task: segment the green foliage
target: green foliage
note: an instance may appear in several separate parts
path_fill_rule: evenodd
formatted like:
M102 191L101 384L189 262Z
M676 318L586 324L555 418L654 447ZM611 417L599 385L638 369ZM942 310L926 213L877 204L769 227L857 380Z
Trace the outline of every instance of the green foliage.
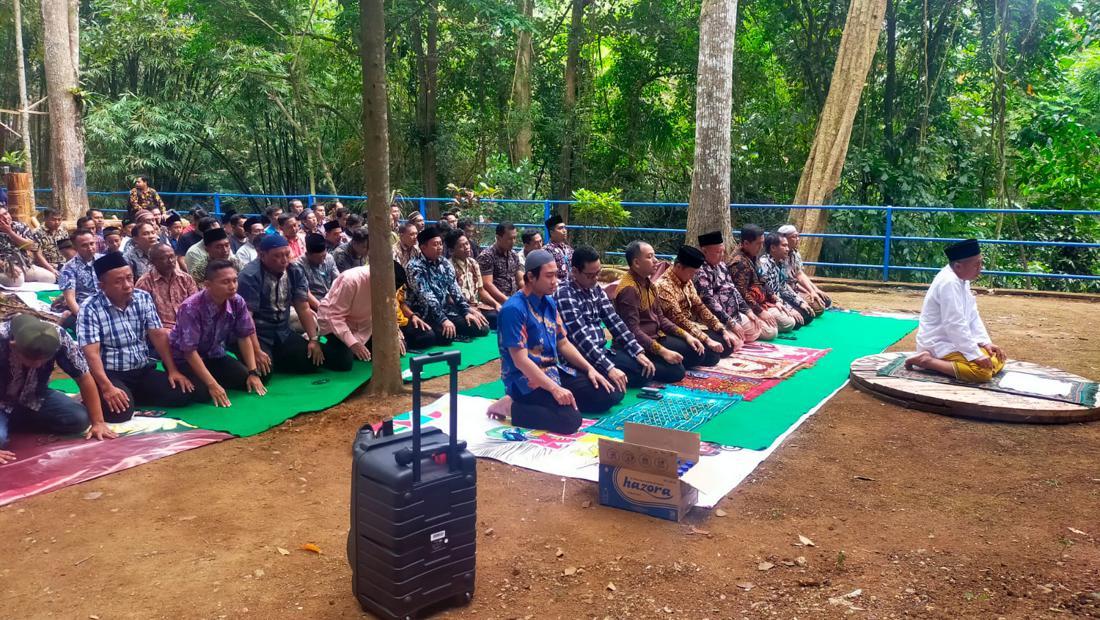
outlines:
M27 164L26 152L22 149L9 151L0 156L0 165L3 165L21 168Z
M575 202L570 208L572 223L589 226L606 227L614 229L624 226L629 222L631 213L624 208L620 198L622 191L616 188L606 192L598 192L586 189L578 189L574 191L572 197ZM610 248L610 241L617 241L615 231L582 229L573 241L587 243L602 252Z

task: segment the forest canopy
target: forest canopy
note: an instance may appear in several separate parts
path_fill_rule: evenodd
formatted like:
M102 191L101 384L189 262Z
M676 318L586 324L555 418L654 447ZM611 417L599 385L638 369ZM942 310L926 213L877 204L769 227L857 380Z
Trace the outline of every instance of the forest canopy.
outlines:
M493 195L514 198L571 197L578 189L616 193L620 200L686 202L691 189L700 2L696 0L389 0L386 4L391 186L407 196L447 195L447 186L491 188ZM127 190L132 173L149 174L161 191L215 191L263 194L359 194L363 185L358 3L333 0L85 0L81 5L81 83L89 189ZM1079 0L891 0L857 116L834 204L1100 210L1100 5ZM825 100L849 3L840 0L746 1L738 5L732 109L731 202L790 204ZM1100 239L1100 218L909 213L895 216L893 235L1087 241ZM1100 252L1094 249L997 247L990 255L997 268L1100 274ZM23 24L31 102L45 96L38 0L23 1ZM882 242L826 243L822 260L874 264L882 259ZM883 234L882 213L835 212L829 232ZM49 187L47 119L39 114L32 119L36 184ZM631 209L631 226L684 226L682 209ZM937 264L936 245L900 242L894 248L893 264ZM11 61L0 67L0 104L8 111L19 107ZM783 222L785 209L733 213L772 226ZM0 32L4 59L15 58L14 31L6 25ZM0 130L0 153L20 149L17 137ZM1086 289L1084 284L1031 281L1028 286ZM0 4L0 23L11 24L11 3Z

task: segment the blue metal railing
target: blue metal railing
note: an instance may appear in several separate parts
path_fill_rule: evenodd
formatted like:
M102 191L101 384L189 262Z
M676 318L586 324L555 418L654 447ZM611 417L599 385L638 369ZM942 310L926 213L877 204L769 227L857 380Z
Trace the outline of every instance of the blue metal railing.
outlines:
M891 246L895 243L951 243L961 239L917 236L900 236L894 234L895 215L914 213L990 214L1033 215L1073 217L1100 217L1100 210L1013 209L850 205L831 205L739 204L730 204L730 210L782 210L797 209L837 211L871 211L884 213L883 234L803 233L803 237L829 239L875 241L882 242L882 264L811 262L805 264L821 267L878 271L882 280L888 282L892 271L911 272L937 272L941 267L934 267L891 264ZM261 199L265 201L300 199L311 207L318 201L337 200L367 200L365 195L313 194L253 194L218 192L160 192L161 196L200 198L212 202L215 215L223 213L223 198ZM1059 247L1089 249L1100 249L1100 242L999 239L979 239L982 244L1027 247ZM1028 277L1061 280L1100 281L1100 275L1022 271L982 271L991 276ZM551 217L556 206L575 204L574 200L492 198L482 202L503 205L523 205L542 206L542 220ZM684 236L686 228L616 227L571 224L570 229L581 230L652 233ZM414 205L422 216L427 217L429 203L451 204L453 199L440 197L402 197L401 202ZM627 208L659 208L686 209L689 203L675 202L645 202L625 201L621 204ZM111 192L88 192L89 196L127 197L128 191ZM519 228L543 228L543 223L514 223ZM478 227L493 228L498 222L477 222ZM123 213L126 209L102 209L106 212ZM622 252L608 251L608 255L621 256ZM51 192L48 188L36 192Z

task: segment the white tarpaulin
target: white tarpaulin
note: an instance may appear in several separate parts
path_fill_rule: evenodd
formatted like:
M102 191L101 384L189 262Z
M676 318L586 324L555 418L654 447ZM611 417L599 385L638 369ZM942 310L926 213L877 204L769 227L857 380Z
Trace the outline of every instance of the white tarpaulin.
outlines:
M593 420L585 420L581 432L567 436L516 428L488 417L485 412L494 401L486 398L458 395L459 439L465 440L471 453L479 457L497 460L508 464L558 476L594 481L598 480L598 440L600 436L582 431ZM702 459L683 476L683 480L699 490L698 507L712 508L742 481L807 418L820 408L822 401L796 422L766 450L757 451L704 443ZM445 395L422 407L421 424L434 426L449 434L449 396ZM411 427L410 415L406 413L395 418L395 431L400 432Z

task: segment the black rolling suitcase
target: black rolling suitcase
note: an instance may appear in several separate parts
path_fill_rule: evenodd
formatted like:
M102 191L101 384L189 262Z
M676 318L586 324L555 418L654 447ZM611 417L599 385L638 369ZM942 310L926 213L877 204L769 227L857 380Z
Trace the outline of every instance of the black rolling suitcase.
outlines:
M399 619L413 618L450 605L468 603L474 591L476 546L476 461L463 442L457 441L457 371L461 352L451 351L415 357L410 362L413 392L412 431L394 435L390 421L377 436L368 425L360 429L355 440L352 479L351 516L348 549L353 578L353 590L363 609L380 617ZM420 377L423 366L446 361L450 368L450 437L437 428L420 429Z

